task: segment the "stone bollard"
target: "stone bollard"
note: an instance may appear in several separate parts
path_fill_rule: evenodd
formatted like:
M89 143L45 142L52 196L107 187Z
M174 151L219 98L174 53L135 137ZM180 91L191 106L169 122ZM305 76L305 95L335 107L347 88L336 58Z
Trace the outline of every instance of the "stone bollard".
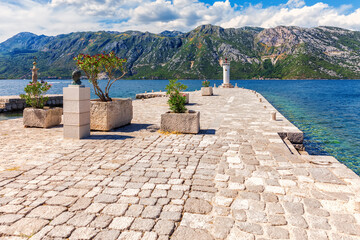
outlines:
M63 134L64 138L77 139L81 139L90 136L90 88L82 85L70 85L67 87L63 88L63 112L64 116L63 121Z
M355 202L355 211L360 212L360 200L359 200Z
M271 112L271 119L272 121L276 121L276 112Z
M216 88L216 84L214 82L214 88Z

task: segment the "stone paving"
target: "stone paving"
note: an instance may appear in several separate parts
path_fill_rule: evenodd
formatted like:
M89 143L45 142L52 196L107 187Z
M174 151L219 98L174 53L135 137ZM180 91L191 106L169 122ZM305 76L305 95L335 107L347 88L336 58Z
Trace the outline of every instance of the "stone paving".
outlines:
M360 178L332 157L299 155L290 144L285 144L278 133L300 133L297 129L278 113L277 121L270 121L270 112L276 111L261 95L245 89L214 89L215 96L201 97L199 92L191 93L189 109L201 111L201 132L196 135L166 134L159 133L160 114L167 110L166 97L134 101L134 124L111 132L93 132L89 140L62 140L62 127L47 129L23 128L21 119L0 121L0 239L170 239L269 239L312 239L351 240L360 239Z

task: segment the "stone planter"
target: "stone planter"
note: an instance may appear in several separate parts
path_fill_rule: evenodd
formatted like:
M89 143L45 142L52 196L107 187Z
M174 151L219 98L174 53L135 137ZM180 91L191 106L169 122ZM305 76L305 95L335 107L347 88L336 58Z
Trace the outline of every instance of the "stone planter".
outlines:
M62 108L43 109L31 108L25 108L23 112L23 123L25 127L32 127L47 128L59 125L61 123L63 110L62 109Z
M98 100L91 100L90 104L90 129L93 130L108 131L115 128L130 124L133 117L133 108L131 99L119 99L113 98L111 102L102 102Z
M189 104L189 93L183 92L181 92L179 93L186 96L186 104Z
M202 87L201 90L201 95L204 96L212 96L213 94L213 88L211 87Z
M196 134L199 132L200 128L200 112L190 111L186 113L176 113L168 112L164 114L161 115L161 130L167 132L172 132L187 133Z

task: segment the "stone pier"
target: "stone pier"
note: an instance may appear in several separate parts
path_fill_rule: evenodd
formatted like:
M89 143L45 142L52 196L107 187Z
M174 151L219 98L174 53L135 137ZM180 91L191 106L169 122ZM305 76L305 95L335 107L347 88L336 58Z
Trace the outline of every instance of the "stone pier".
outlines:
M198 135L164 134L158 132L161 114L168 110L165 97L133 101L134 117L131 125L109 132L93 132L90 138L79 140L62 140L62 127L47 129L23 128L21 119L0 121L0 236L5 239L158 239L260 239L306 239L355 240L360 238L360 177L332 157L301 155L296 151L294 145L302 145L303 134L270 105L263 96L245 89L224 89L216 88L212 97L203 97L199 91L190 93L191 103L187 108L201 112L201 131ZM271 112L276 112L276 120L270 120Z

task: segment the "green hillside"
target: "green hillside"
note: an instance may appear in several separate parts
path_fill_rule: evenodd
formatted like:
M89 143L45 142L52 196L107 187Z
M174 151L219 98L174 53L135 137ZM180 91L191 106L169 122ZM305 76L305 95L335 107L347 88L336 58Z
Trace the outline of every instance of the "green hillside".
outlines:
M170 78L193 79L222 79L221 59L228 58L231 63L231 79L269 78L286 79L360 79L360 33L343 29L330 27L306 28L280 26L268 29L246 27L235 29L225 29L217 26L203 25L187 33L173 32L167 31L159 34L145 33L136 31L118 32L78 32L54 36L40 36L30 33L20 33L0 44L0 78L30 78L33 58L37 58L41 78L54 77L69 78L75 67L73 57L80 53L91 54L114 51L119 57L127 59L127 79L165 79Z

